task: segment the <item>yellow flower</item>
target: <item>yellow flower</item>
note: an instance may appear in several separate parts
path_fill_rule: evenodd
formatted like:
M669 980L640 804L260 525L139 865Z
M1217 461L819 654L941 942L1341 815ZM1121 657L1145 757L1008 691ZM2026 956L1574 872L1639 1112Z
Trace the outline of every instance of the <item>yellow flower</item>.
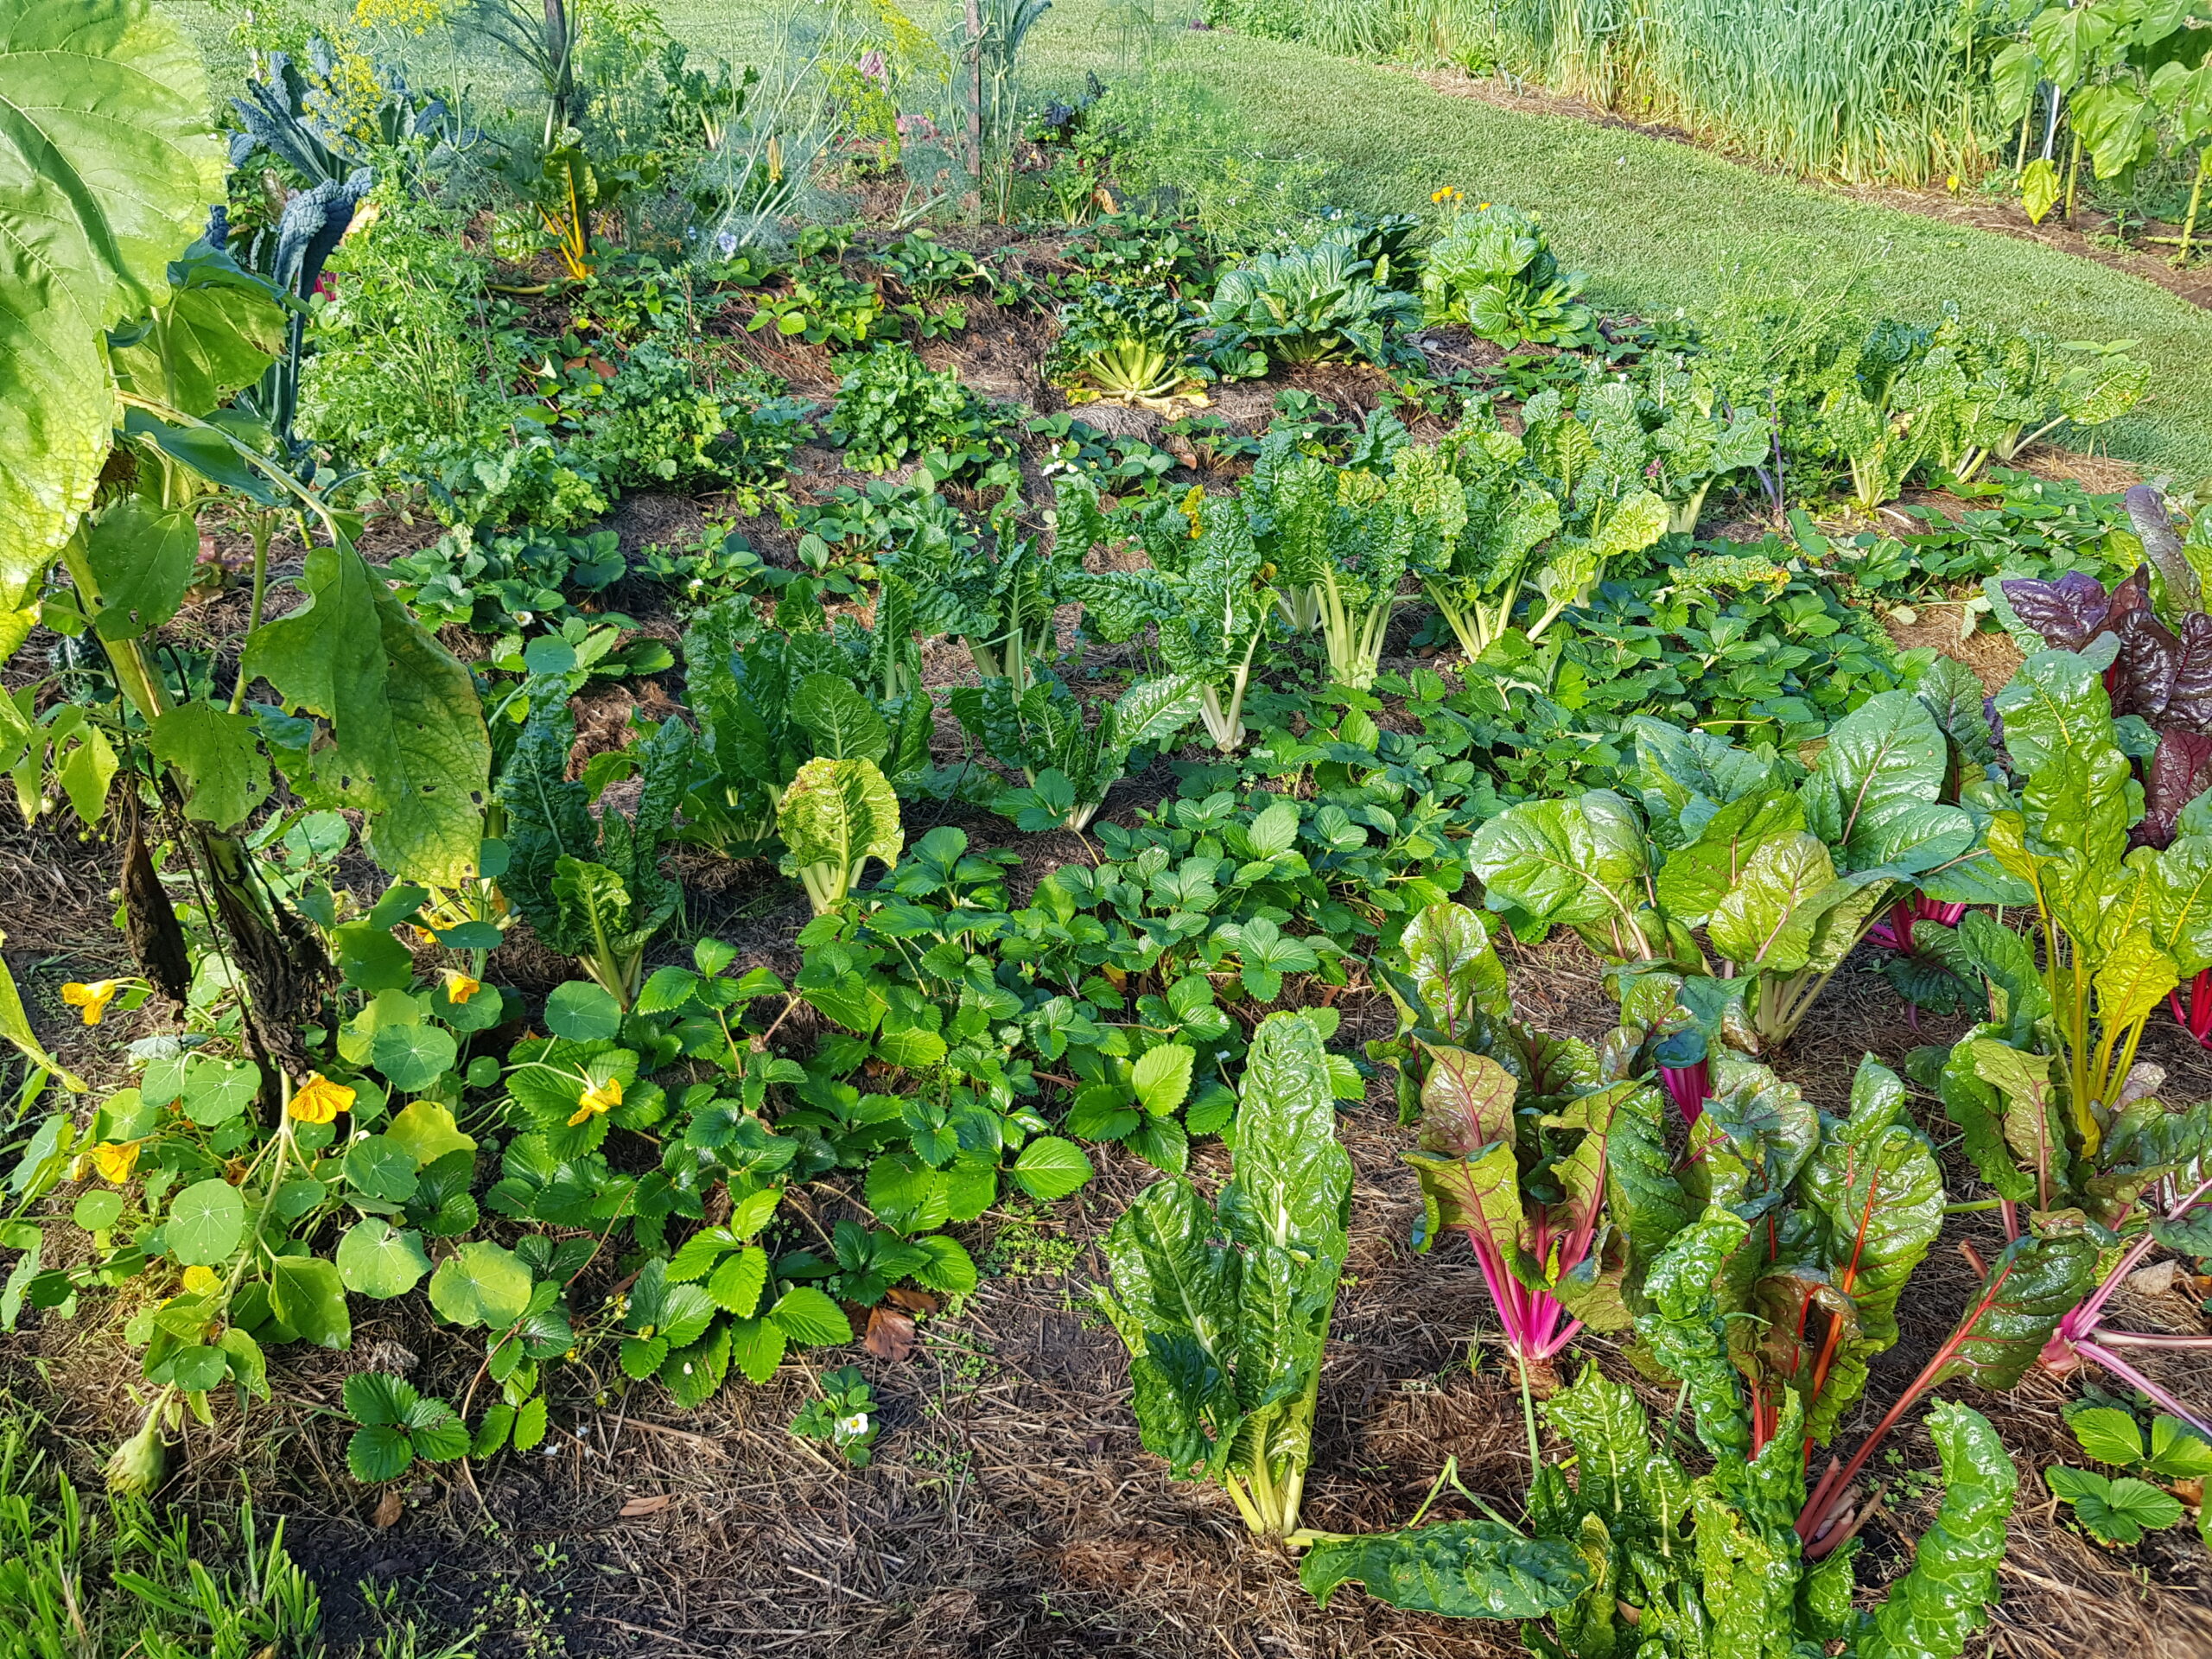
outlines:
M81 1009L84 1026L99 1026L109 1004L115 997L124 983L120 980L108 979L88 982L68 982L62 987L61 995L64 1004Z
M113 1185L123 1185L131 1178L138 1155L139 1141L121 1142L103 1142L91 1148L91 1158L101 1178Z
M414 934L418 944L427 946L434 945L438 943L436 936L430 929L418 925L410 925L410 930Z
M340 1112L350 1109L357 1091L327 1078L318 1072L312 1072L290 1097L287 1110L293 1118L304 1122L320 1124L331 1122Z
M568 1122L570 1127L581 1125L593 1116L604 1114L622 1103L623 1094L620 1078L611 1077L602 1084L586 1089L580 1099L578 1109Z
M480 981L459 969L447 969L444 976L445 988L448 1001L454 1006L464 1006L472 996L482 988Z
M186 1268L182 1275L182 1291L188 1294L200 1295L211 1293L219 1288L222 1281L219 1275L212 1268L207 1266L195 1264Z

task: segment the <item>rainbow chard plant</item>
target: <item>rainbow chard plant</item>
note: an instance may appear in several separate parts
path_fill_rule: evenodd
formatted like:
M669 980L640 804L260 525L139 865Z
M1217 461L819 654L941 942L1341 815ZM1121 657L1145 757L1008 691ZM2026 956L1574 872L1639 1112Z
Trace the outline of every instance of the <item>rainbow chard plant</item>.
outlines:
M1572 1340L1586 1321L1569 1313L1572 1301L1604 1324L1620 1304L1600 1291L1596 1254L1605 1196L1608 1144L1617 1123L1628 1117L1645 1144L1655 1141L1660 1107L1656 1091L1630 1081L1592 1087L1591 1065L1579 1079L1568 1070L1530 1077L1529 1090L1554 1091L1521 1104L1522 1082L1496 1059L1455 1047L1424 1046L1428 1063L1418 1150L1403 1155L1419 1174L1425 1204L1421 1249L1445 1228L1462 1230L1473 1250L1503 1326L1507 1349L1521 1364L1548 1361ZM1570 1059L1569 1045L1558 1045L1554 1058Z

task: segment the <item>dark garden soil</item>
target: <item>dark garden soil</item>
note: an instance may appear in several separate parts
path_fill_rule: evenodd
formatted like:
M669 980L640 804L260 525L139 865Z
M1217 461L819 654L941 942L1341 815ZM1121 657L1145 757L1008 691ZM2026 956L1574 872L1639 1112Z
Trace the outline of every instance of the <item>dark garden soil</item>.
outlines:
M1154 1172L1112 1147L1093 1149L1100 1177L1077 1198L1040 1212L1009 1201L972 1228L969 1241L985 1276L976 1293L911 1325L880 1319L867 1347L791 1359L767 1387L735 1384L687 1414L655 1387L626 1386L607 1344L554 1370L552 1431L538 1452L443 1468L380 1502L346 1474L342 1378L365 1368L403 1373L426 1391L481 1408L480 1343L431 1323L419 1300L361 1304L349 1353L292 1349L272 1356L273 1402L188 1427L167 1495L213 1526L247 1489L319 1584L337 1652L408 1615L447 1633L482 1626L485 1659L599 1655L882 1659L1112 1655L1160 1659L1435 1659L1521 1651L1510 1627L1399 1614L1350 1589L1318 1610L1282 1555L1254 1543L1218 1490L1175 1482L1139 1446L1121 1346L1090 1304L1103 1230ZM1357 1168L1351 1266L1328 1350L1305 1519L1322 1529L1369 1529L1408 1520L1448 1454L1470 1488L1512 1513L1530 1474L1516 1379L1502 1367L1482 1280L1463 1242L1411 1252L1420 1201L1385 1084L1341 1121ZM2011 1659L2197 1659L2212 1651L2212 1563L2180 1532L2105 1551L2063 1524L2038 1477L2075 1447L2058 1414L2073 1385L2038 1375L2005 1400L1984 1400L2023 1471L1991 1651ZM130 971L113 915L116 843L81 835L65 808L31 828L0 818L0 925L37 1030L99 1088L124 1083L119 1043L162 1027L154 1007L84 1031L59 1001L60 982ZM86 1485L132 1421L136 1365L119 1334L132 1306L91 1300L73 1323L48 1318L0 1344L0 1389L46 1414L65 1466ZM1925 1019L1917 1032L1872 963L1854 960L1832 983L1779 1067L1822 1107L1840 1108L1862 1052L1898 1066L1912 1046L1953 1037L1960 1022ZM654 961L684 960L691 938L711 933L788 976L805 899L769 867L683 853L683 935L660 942ZM1976 1276L1954 1241L1996 1242L1993 1217L1955 1220L1903 1306L1904 1341L1883 1360L1843 1439L1862 1433L1946 1333ZM1594 959L1573 942L1509 950L1518 1007L1539 1027L1594 1039L1611 1019ZM883 1426L873 1467L851 1471L785 1431L823 1368L856 1363L876 1390ZM1891 1576L1934 1511L1932 1446L1916 1427L1898 1434L1860 1571L1873 1586ZM1041 405L1037 338L1014 329L924 348L993 395ZM1077 836L1016 836L999 820L924 805L909 814L909 837L943 820L1022 855L1017 890L1096 849ZM715 505L639 496L613 515L625 548L693 542ZM580 749L620 743L632 702L658 713L681 695L673 677L594 693L582 711ZM2187 1279L2130 1287L2119 1313L2139 1330L2201 1331L2200 1290ZM2163 1022L2145 1042L2175 1099L2212 1096L2212 1058ZM569 976L565 964L518 930L486 976L539 994ZM244 619L235 593L222 593L170 625L175 639L215 648ZM1389 1007L1357 980L1338 1000L1345 1046L1389 1030ZM776 351L771 363L803 395L826 397L835 381L824 356ZM1376 377L1322 370L1304 384L1343 403L1373 406ZM612 1257L579 1281L574 1306L588 1320L620 1286ZM1122 818L1173 784L1164 771L1119 786L1107 816ZM2212 1398L2212 1363L2158 1368L2185 1397ZM820 1185L791 1205L821 1230L847 1211ZM1632 1376L1611 1342L1586 1338L1568 1357ZM799 491L858 480L810 451ZM1273 385L1220 400L1240 423L1264 414ZM420 545L424 527L390 522L372 547ZM748 521L765 557L789 558L789 536ZM1193 1153L1202 1180L1222 1175L1223 1150L1210 1141ZM934 653L930 677L950 683L965 659ZM1963 1161L1951 1156L1954 1193L1974 1190ZM366 866L346 872L358 893L376 891ZM673 619L639 610L651 629L672 635ZM1662 1418L1674 1395L1645 1389Z
M2138 276L2199 306L2212 306L2212 261L2199 254L2187 269L2176 270L2166 253L2139 245L2148 236L2176 238L2181 226L2158 221L2129 221L2130 240L2121 244L2114 218L2082 203L2072 224L2054 213L2039 226L2030 221L2016 200L1988 197L1968 187L1955 194L1942 187L1855 186L1820 179L1807 182L1876 204L2051 247ZM1579 98L1558 95L1457 69L1433 70L1392 67L1442 94L1472 99L1516 112L1560 116L1706 149L1756 170L1779 175L1785 170L1773 163L1733 153L1707 138L1675 125L1638 122Z

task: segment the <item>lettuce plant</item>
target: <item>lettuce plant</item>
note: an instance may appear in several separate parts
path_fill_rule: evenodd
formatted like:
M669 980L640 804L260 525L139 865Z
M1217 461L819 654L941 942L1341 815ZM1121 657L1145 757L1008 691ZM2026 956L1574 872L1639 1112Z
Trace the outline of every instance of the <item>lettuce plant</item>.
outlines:
M1145 1448L1166 1459L1179 1478L1203 1478L1224 1485L1252 1533L1277 1541L1294 1535L1308 1464L1324 1345L1345 1258L1351 1162L1337 1140L1327 1062L1319 1030L1305 1014L1274 1014L1260 1023L1246 1061L1230 1181L1211 1205L1187 1179L1172 1176L1143 1190L1116 1222L1103 1246L1113 1284L1098 1300L1130 1353L1134 1402Z
M1638 798L1610 790L1516 805L1483 825L1473 836L1469 862L1486 887L1486 903L1528 938L1569 925L1601 956L1616 963L1672 962L1701 976L1718 958L1727 1000L1740 999L1751 1039L1766 1047L1787 1039L1827 982L1891 899L1909 882L1936 897L1964 901L2010 892L1983 849L1976 818L1966 807L1942 803L1948 750L1932 715L1907 691L1879 693L1837 724L1811 772L1796 779L1788 763L1645 716L1634 720L1637 766L1625 778Z
M1433 566L1459 538L1465 521L1465 489L1433 449L1408 444L1398 448L1388 471L1332 467L1274 439L1266 442L1245 499L1256 524L1264 524L1279 593L1294 623L1310 618L1322 632L1331 679L1357 690L1372 685L1404 575L1412 569Z
M1197 685L1203 727L1222 753L1231 753L1243 744L1243 704L1257 654L1277 607L1273 571L1263 564L1245 508L1232 498L1207 498L1195 488L1187 499L1120 520L1135 531L1151 562L1149 570L1087 573L1071 568L1062 590L1085 604L1085 627L1110 643L1128 639L1148 626L1156 628L1160 653L1168 672ZM1059 489L1058 549L1072 563L1093 545L1116 539L1116 528L1100 511L1095 485L1068 478Z
M1101 400L1173 413L1178 402L1205 406L1205 376L1193 346L1201 325L1185 301L1162 290L1095 282L1058 312L1059 334L1043 366L1046 379L1067 391L1071 405Z
M499 772L496 797L506 813L509 861L499 884L549 947L575 958L626 1009L635 995L645 946L676 913L681 892L658 868L663 844L672 836L675 814L690 779L693 736L680 719L671 716L634 747L595 757L581 780L566 777L575 725L565 698L542 696L535 701L512 753ZM632 812L595 807L609 783L632 772L643 779Z
M1503 204L1486 204L1457 213L1427 251L1421 273L1422 304L1429 322L1460 322L1478 337L1499 344L1570 345L1580 343L1589 333L1594 315L1578 298L1587 281L1580 273L1560 271L1536 219Z
M1298 365L1337 361L1392 362L1401 351L1393 334L1418 322L1421 308L1410 296L1376 284L1370 262L1359 257L1350 238L1325 235L1310 245L1258 255L1222 273L1205 313L1217 334L1217 348L1249 342L1278 363Z
M1140 746L1161 749L1198 715L1199 693L1194 683L1176 676L1145 681L1118 699L1102 701L1094 721L1086 725L1083 705L1057 677L1036 681L1018 696L1005 678L988 679L980 687L957 687L947 699L951 711L994 759L1022 772L1025 788L1002 790L990 804L1026 831L1060 827L1081 832L1125 772L1130 750Z

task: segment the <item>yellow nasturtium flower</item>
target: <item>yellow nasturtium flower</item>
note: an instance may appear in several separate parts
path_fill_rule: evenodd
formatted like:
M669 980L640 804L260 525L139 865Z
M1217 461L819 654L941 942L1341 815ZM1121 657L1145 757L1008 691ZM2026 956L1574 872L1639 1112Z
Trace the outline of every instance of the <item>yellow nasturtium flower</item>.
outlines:
M84 1026L99 1026L108 1006L122 988L123 982L115 978L86 982L67 982L60 988L64 1004L80 1009Z
M594 1116L604 1114L622 1103L623 1094L620 1078L611 1077L602 1084L587 1088L581 1096L577 1110L568 1122L570 1127L581 1125Z
M454 1006L464 1006L482 987L480 981L460 969L445 969L444 982L448 1001Z
M287 1110L293 1118L307 1123L322 1124L331 1122L341 1111L349 1110L356 1096L355 1090L324 1077L320 1072L310 1073L291 1096Z
M91 1159L100 1177L111 1185L120 1186L129 1181L133 1173L138 1155L140 1143L135 1141L127 1142L105 1142L96 1145L90 1149Z
M195 1264L186 1268L182 1275L181 1287L184 1293L196 1296L209 1294L219 1288L222 1281L220 1276L210 1267Z

